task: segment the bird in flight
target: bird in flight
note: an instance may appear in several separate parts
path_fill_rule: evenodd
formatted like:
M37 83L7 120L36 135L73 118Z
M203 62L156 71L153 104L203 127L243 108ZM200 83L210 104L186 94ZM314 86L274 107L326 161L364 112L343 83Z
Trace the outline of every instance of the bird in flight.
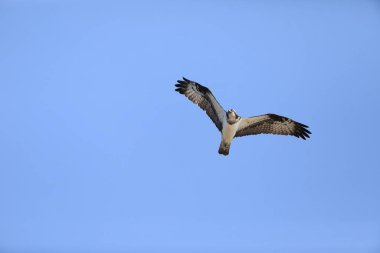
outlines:
M263 134L290 135L304 139L308 138L311 133L307 128L309 127L286 117L273 114L266 114L258 116L248 117L242 117L237 114L234 109L231 109L226 112L216 99L210 90L206 87L196 82L183 78L183 80L178 80L177 82L175 91L186 96L190 100L204 110L216 126L221 133L221 142L219 148L218 153L224 155L228 155L231 143L233 138L251 135Z

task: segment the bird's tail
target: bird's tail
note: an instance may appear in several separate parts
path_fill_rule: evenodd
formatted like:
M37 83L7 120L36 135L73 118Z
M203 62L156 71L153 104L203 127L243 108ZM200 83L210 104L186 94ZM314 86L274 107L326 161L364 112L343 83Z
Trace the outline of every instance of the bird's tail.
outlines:
M218 153L226 156L229 154L230 144L232 143L228 143L221 141L219 148Z

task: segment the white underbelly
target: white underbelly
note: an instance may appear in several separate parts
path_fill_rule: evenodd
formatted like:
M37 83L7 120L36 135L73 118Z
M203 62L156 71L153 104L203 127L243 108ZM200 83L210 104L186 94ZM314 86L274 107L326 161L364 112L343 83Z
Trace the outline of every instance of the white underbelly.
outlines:
M235 135L235 134L237 130L238 124L236 123L232 125L231 125L227 123L223 129L222 134L222 140L225 142L230 143Z

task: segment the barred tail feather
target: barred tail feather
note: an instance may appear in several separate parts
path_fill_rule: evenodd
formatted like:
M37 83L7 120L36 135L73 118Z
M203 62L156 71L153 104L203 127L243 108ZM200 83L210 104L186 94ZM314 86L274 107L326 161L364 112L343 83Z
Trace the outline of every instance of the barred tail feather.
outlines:
M230 144L231 143L227 143L222 141L220 144L219 148L218 153L226 156L229 154Z

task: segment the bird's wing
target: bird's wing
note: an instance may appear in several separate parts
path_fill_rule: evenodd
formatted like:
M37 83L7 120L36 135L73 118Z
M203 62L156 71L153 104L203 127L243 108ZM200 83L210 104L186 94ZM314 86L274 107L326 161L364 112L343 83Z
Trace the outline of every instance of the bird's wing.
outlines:
M189 80L185 78L182 80L178 80L176 86L176 91L180 93L185 95L189 100L198 105L201 109L205 110L207 114L214 123L221 132L223 127L223 122L226 116L226 113L223 108L218 102L210 90L206 87L198 83Z
M237 131L234 137L239 137L249 135L264 134L287 135L292 135L298 138L307 139L311 133L307 128L309 127L286 117L281 116L274 114L266 114L262 115L248 118L242 118Z

